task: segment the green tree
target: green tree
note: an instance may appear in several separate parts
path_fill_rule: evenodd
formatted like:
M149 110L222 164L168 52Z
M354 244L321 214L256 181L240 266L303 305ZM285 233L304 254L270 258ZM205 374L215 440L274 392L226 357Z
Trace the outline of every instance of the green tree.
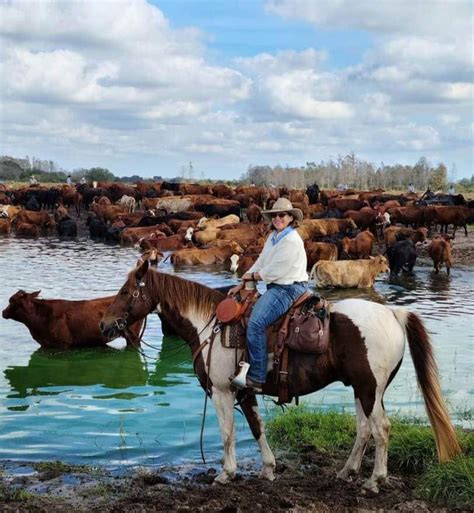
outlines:
M104 182L117 180L116 179L115 175L106 168L95 167L88 170L85 175L88 181L99 181Z
M435 191L436 190L446 190L447 186L447 169L444 163L441 163L431 172L428 183L431 190Z

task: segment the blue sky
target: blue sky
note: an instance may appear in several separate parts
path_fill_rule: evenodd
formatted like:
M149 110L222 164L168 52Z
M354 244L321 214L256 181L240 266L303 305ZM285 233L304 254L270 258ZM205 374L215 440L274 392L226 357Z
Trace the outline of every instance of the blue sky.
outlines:
M239 178L250 165L303 165L308 161L328 160L353 151L359 157L377 164L415 164L422 155L435 165L442 160L450 169L455 165L458 179L473 173L472 135L473 131L473 3L468 0L378 0L315 0L212 0L49 0L38 2L11 0L0 2L0 57L2 78L0 131L2 154L52 159L67 170L102 165L118 175L130 174L176 176L192 161L197 177Z
M272 53L290 48L298 52L312 47L328 53L328 65L332 68L344 67L358 62L363 54L370 46L370 35L363 31L334 30L330 28L316 28L301 20L295 21L287 20L264 10L265 2L257 0L201 0L154 0L152 3L161 9L177 28L197 26L208 36L208 47L211 55L222 64L227 64L229 59L237 57L249 57L263 52Z

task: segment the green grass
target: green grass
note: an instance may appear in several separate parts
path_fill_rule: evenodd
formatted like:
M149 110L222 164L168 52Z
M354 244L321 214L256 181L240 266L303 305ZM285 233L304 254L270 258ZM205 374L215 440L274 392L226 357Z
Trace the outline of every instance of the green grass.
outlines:
M474 503L474 457L461 457L449 462L444 463L431 466L419 479L418 488L418 493L425 499L452 507L471 507Z
M390 419L391 423L388 462L390 469L405 474L414 474L419 476L419 494L425 499L451 506L461 507L474 503L474 433L457 429L458 438L463 451L463 456L451 462L438 464L436 448L432 430L420 419L395 417ZM273 446L295 452L314 450L325 453L336 453L344 451L348 454L355 440L356 430L355 416L345 413L312 411L307 407L290 407L285 413L274 417L268 423L269 440Z
M98 469L85 465L75 465L69 464L59 461L47 461L45 462L38 462L33 465L36 471L42 474L44 479L49 480L59 476L66 473L80 472L85 473L97 472Z
M268 430L270 443L279 448L283 448L298 452L309 449L316 449L322 452L332 452L351 448L356 434L356 423L353 415L330 412L324 413L311 411L304 407L290 407L285 414L276 416L268 422Z
M23 489L19 489L10 487L0 484L0 502L8 503L15 502L26 502L30 499L35 497L36 495Z

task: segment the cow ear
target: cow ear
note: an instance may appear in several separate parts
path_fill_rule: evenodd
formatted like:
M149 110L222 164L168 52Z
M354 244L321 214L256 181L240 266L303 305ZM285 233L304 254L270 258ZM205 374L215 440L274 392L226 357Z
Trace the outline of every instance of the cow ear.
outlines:
M41 292L41 290L37 290L39 291L32 292L30 295L31 298L36 298Z
M146 260L137 268L135 275L136 280L137 282L143 279L149 268L149 262L150 261Z

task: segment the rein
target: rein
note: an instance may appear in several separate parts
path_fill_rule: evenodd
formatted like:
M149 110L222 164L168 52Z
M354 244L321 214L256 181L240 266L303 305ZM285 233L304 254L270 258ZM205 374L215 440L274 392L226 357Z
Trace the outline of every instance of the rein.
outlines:
M206 346L209 345L209 349L206 361L207 369L206 375L205 398L200 435L200 450L203 463L206 464L203 447L203 439L208 398L212 395L209 388L210 380L209 376L213 344L216 337L221 331L221 324L217 319L215 313L209 320L198 334L185 344L191 346L196 339L199 343L200 336L210 325L214 320L215 323L212 329L211 335L200 344L198 346L192 355L193 368L196 375L196 360ZM130 294L130 298L125 311L123 315L123 319L118 319L114 321L114 325L119 332L126 332L130 333L127 320L136 300L140 297L143 301L147 301L147 297L143 290L146 284L145 282L136 280L137 288ZM146 329L147 317L145 315L145 320L138 339L138 347L142 342L146 345L155 349L157 348L143 341L143 335ZM146 356L144 352L140 350L141 354ZM182 349L183 345L178 351Z

